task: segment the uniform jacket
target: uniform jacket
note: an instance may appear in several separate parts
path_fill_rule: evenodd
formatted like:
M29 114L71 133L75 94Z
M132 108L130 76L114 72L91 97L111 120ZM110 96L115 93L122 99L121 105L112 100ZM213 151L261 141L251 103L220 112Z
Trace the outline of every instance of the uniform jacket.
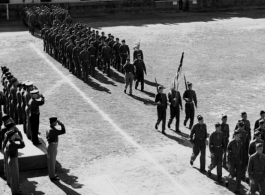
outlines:
M247 169L248 173L250 178L260 180L264 180L265 176L265 158L264 154L258 154L257 152L252 155L251 155L249 159L249 163Z
M209 149L211 153L222 153L225 148L225 146L223 134L220 130L220 132L215 131L210 135L209 140Z
M179 91L170 91L168 94L168 99L170 103L170 106L173 107L177 107L179 109L180 106L182 109L182 102L181 98L180 93ZM176 100L173 99L176 98Z
M263 145L263 153L265 153L264 150L265 149L264 145L264 141L262 139L258 140L257 139L253 140L250 142L248 154L249 154L249 156L253 155L256 151L256 144L258 143L262 143Z
M157 109L167 109L167 98L166 94L162 93L163 94L157 93L159 94L156 94L155 100L156 104L158 102L162 103L159 105L157 105Z
M194 101L196 108L197 106L197 101L196 94L194 90L186 90L183 95L183 100L185 98L189 98L189 101L186 103L190 103Z
M196 123L198 124L195 124L192 128L190 135L190 139L192 143L196 146L206 146L207 132L207 128L206 124L202 124Z

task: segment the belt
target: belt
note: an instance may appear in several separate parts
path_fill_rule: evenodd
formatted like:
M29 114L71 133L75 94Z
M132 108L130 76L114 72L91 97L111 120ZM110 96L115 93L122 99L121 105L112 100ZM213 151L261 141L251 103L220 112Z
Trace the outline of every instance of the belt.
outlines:
M215 147L221 147L221 145L219 146L212 146Z
M58 142L51 142L48 144L58 144Z
M193 104L193 102L187 102L185 103L192 104Z
M37 115L41 113L37 112L31 112L31 114L36 114Z

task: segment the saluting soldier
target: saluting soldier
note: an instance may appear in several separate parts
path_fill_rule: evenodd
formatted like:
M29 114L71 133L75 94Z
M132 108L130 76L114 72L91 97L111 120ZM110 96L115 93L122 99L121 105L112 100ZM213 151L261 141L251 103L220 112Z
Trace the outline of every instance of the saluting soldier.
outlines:
M197 99L196 94L194 90L192 90L192 83L187 82L188 88L189 89L185 91L183 95L183 99L184 99L186 103L185 106L185 110L186 116L184 121L184 125L185 127L187 122L190 118L190 122L189 129L191 129L193 125L195 112L194 107L194 103L196 108L197 108Z
M259 194L261 195L265 194L265 155L261 152L263 152L263 144L259 143L257 143L256 148L257 152L250 156L250 157L247 170L250 178L250 187L248 195L249 194L255 194L256 191L259 191Z
M50 125L51 129L50 130L46 132L46 136L48 144L47 154L48 166L48 170L49 178L53 181L60 180L58 176L55 174L55 170L56 158L58 151L57 152L58 144L58 140L59 142L58 136L66 133L65 127L63 123L61 123L56 117L52 117L48 120L50 120ZM61 129L56 128L57 124L61 126Z
M227 158L227 166L229 171L229 175L226 179L225 184L227 188L229 184L229 180L234 178L235 176L236 178L235 194L240 194L240 188L242 177L242 163L243 159L242 150L242 142L240 139L240 132L239 130L235 130L234 133L234 138L228 143L227 152L228 153Z
M210 135L209 142L209 148L211 155L211 163L209 167L208 168L208 175L211 176L211 170L215 168L217 165L217 182L219 183L223 183L222 178L222 162L223 152L225 149L225 145L223 137L223 134L221 130L221 125L220 123L216 123L215 125L215 129L217 129Z
M90 48L89 46L88 51L90 54L91 63L90 70L90 74L93 78L95 75L96 59L96 55L97 51L93 44L95 42L90 42Z
M227 168L227 161L226 163L227 155L227 147L229 140L230 134L229 125L227 123L227 115L222 115L221 121L222 119L221 127L221 131L223 134L224 143L223 162L223 167L226 168Z
M255 153L256 153L256 146L258 143L262 143L260 144L264 145L264 141L261 139L261 135L260 131L255 131L254 136L254 140L252 140L250 144L248 153L249 157ZM264 155L264 150L263 153Z
M130 58L130 51L128 45L125 44L125 40L122 40L122 43L119 48L119 52L121 60L121 63L122 65L125 64L127 58ZM123 69L122 72L123 74Z
M136 77L135 88L136 90L140 81L141 83L141 91L144 91L144 73L147 74L146 72L146 68L145 64L141 58L141 57L140 53L137 58L134 62L133 65L135 66L136 72Z
M158 87L158 93L155 98L155 102L157 106L157 121L155 125L155 129L158 129L158 126L162 120L162 134L167 134L165 133L166 119L166 114L167 106L168 102L167 97L165 93L163 93L163 89L166 89L161 85L159 86Z
M197 116L198 122L198 123L194 125L191 131L190 136L190 140L193 146L193 152L190 160L190 164L193 165L193 163L200 152L200 170L202 173L206 172L205 167L205 158L206 148L207 132L207 128L206 124L205 124L202 116L200 115Z
M125 86L124 92L125 94L128 86L129 84L130 88L129 94L132 95L132 85L134 77L135 72L134 67L135 66L130 63L130 59L128 58L125 65L124 64L123 68L125 72L125 83L126 81Z
M83 81L87 83L88 83L88 72L90 64L89 65L90 61L90 54L86 49L86 45L84 44L83 43L82 48L83 49L80 53L79 58L80 63L82 67Z
M31 126L32 136L32 143L35 145L40 145L41 143L38 138L39 130L39 121L40 115L39 106L42 106L45 102L45 100L42 94L39 94L39 92L37 89L30 91L31 95L31 99L30 99L28 104L29 106L29 117Z
M259 128L259 122L261 119L265 120L265 111L261 110L263 111L260 111L260 118L257 120L256 121L254 126L254 130L258 128Z
M170 92L168 94L168 99L170 103L170 118L168 122L168 127L169 129L174 118L176 118L175 129L176 132L180 133L181 131L179 129L180 112L180 108L183 109L182 104L181 96L180 95L179 91L173 87L172 87Z

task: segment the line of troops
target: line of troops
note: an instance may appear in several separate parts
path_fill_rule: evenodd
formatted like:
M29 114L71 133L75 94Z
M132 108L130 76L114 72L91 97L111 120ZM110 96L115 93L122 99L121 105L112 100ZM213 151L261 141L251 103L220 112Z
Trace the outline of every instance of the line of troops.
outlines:
M4 156L4 172L7 183L10 187L13 195L21 195L22 193L19 189L19 177L18 154L18 149L21 149L25 147L22 134L19 130L16 125L23 125L23 130L27 137L32 140L34 145L38 145L42 144L39 140L38 136L39 132L39 125L40 113L39 106L43 105L45 101L43 95L39 93L37 87L33 85L33 82L29 81L20 82L10 73L8 68L4 66L5 67L1 67L2 71L1 81L3 85L3 91L0 92L0 105L1 123L0 134L0 149L2 149ZM55 117L50 117L50 130L46 131L46 136L48 144L47 152L48 174L51 181L57 181L61 179L55 174L55 170L58 142L58 136L66 133L65 126ZM55 127L59 124L60 128Z
M236 125L231 142L229 141L230 135L229 125L227 123L227 115L222 115L221 120L223 122L215 124L215 130L209 137L209 148L211 155L211 163L208 168L208 171L205 170L205 157L208 134L207 133L207 127L201 115L197 115L198 123L193 126L194 113L194 105L197 109L197 100L195 91L192 88L192 83L187 82L188 88L184 93L182 98L186 102L185 107L186 116L184 120L184 126L186 126L188 120L190 120L189 130L191 128L190 141L193 146L193 152L190 161L191 166L200 153L200 171L203 173L207 172L210 178L212 174L211 171L217 166L217 182L222 184L222 166L229 171L229 176L225 178L225 186L228 188L230 180L236 177L235 193L240 195L241 180L246 181L250 186L249 194L254 194L258 190L260 194L265 195L265 152L264 148L265 136L265 111L260 111L260 118L255 121L254 132L253 131L254 137L252 141L251 134L250 122L247 118L247 112L241 112L241 118ZM176 132L180 134L179 127L180 108L182 111L182 103L180 93L172 87L167 96L163 91L164 88L161 84L158 88L158 93L155 98L155 101L157 105L157 113L158 119L154 127L158 130L158 125L162 120L162 133L165 134L166 118L166 112L168 104L170 105L170 118L168 122L168 127L169 129L173 119L176 118Z
M88 75L95 77L95 67L107 74L110 78L110 68L111 66L117 70L125 74L125 79L126 83L125 88L125 93L129 84L130 87L130 94L132 94L132 86L133 80L136 80L135 89L137 89L140 81L141 85L141 90L144 91L144 72L146 75L146 67L143 60L144 56L139 43L134 46L133 59L133 64L130 64L130 50L128 45L126 45L125 40L119 41L118 37L114 42L114 36L109 33L107 38L104 32L99 33L99 31L91 28L79 21L77 23L73 23L69 13L65 18L58 15L60 11L56 12L56 7L52 7L55 14L51 16L55 18L49 22L42 22L40 26L44 26L41 30L41 35L43 42L44 51L61 63L64 67L68 68L70 72L88 84ZM43 7L37 8L35 7L35 10L43 10L48 9ZM38 12L43 13L43 11Z

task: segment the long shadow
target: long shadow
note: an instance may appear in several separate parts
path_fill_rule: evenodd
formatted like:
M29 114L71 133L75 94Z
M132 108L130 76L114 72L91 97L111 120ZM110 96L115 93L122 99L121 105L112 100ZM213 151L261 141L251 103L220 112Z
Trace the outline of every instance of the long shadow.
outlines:
M139 97L134 95L130 95L131 97L137 100L142 102L147 105L151 105L155 106L156 105L155 102L149 99Z
M115 69L111 68L111 79L112 79L120 83L125 84L125 82L124 75L120 75L123 73L118 73Z
M23 194L29 194L40 195L44 195L45 193L41 191L36 191L37 186L38 182L34 181L30 181L26 180L27 181L23 181L27 183L27 185L26 183L27 187L24 191L24 189L21 190Z
M144 80L144 83L151 86L156 87L158 87L156 86L160 84L159 83L155 84L157 83L149 81L148 80Z
M108 80L103 73L104 72L98 71L100 70L95 70L95 77L94 78L98 80L98 81L102 83L111 85L116 86L118 86L113 82Z
M176 132L174 129L170 128L170 130L185 138L189 141L189 137L190 135L183 132Z
M178 142L180 144L186 147L188 147L192 148L192 145L189 141L189 140L184 137L179 137L181 138L172 135L166 134L165 133L166 138L167 136L168 138Z
M110 90L93 81L90 77L88 77L88 81L87 85L88 85L95 90L101 91L104 92L111 94Z
M155 98L155 94L151 92L146 91L142 91L142 93L144 93L148 95L150 97Z
M59 181L56 181L52 183L56 184L55 185L63 191L64 191L66 195L81 195L81 194L73 190L65 185L63 185L63 183Z

